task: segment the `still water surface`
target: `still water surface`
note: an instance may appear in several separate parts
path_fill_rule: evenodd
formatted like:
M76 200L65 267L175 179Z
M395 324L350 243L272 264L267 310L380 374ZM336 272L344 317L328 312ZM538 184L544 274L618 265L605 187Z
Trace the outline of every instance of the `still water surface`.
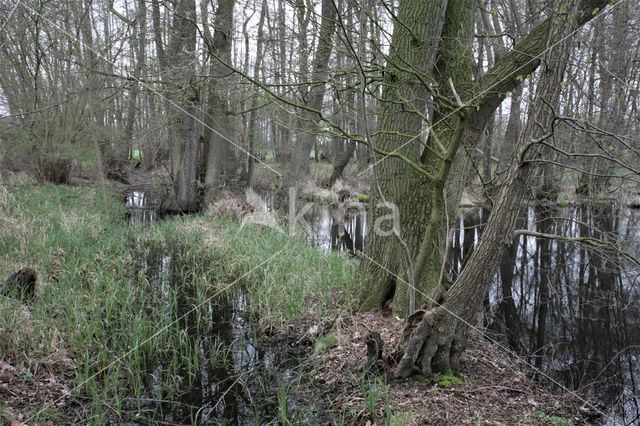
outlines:
M611 417L603 419L603 424L640 424L640 270L621 255L610 250L589 249L575 241L519 236L504 256L484 305L483 327L493 338L503 341L541 372L539 378L550 385L580 391ZM640 260L640 211L611 205L562 208L550 206L528 208L519 219L519 229L584 241L602 240ZM310 241L326 250L362 250L366 237L366 211L336 217L335 209L320 205L314 211L307 229ZM447 263L450 275L454 278L459 274L476 246L489 214L487 210L471 208L462 210L455 226Z
M588 249L573 241L520 236L504 256L484 306L483 326L493 338L503 341L540 371L539 379L553 386L574 389L586 395L611 417L603 418L603 424L638 424L640 417L640 272L618 253ZM190 409L183 413L178 409L165 408L165 420L192 420L196 409L198 422L249 422L255 414L269 417L278 401L273 401L256 413L249 408L257 395L250 387L233 386L224 395L219 384L247 370L269 370L270 380L285 380L291 374L275 348L259 348L252 338L250 326L242 317L246 302L241 298L225 307L211 306L211 313L216 319L216 335L231 348L232 362L223 370L203 371L198 385L190 393L185 403ZM640 211L608 205L559 208L550 206L530 208L519 218L518 228L573 239L603 240L638 258L640 251ZM363 206L349 208L315 205L300 220L311 244L323 249L349 252L363 250L367 231L367 212ZM447 265L453 279L459 274L476 245L488 216L488 211L478 208L462 210L453 230ZM156 219L155 207L144 192L133 192L127 198L132 220L150 224ZM170 271L171 257L160 257L160 276L155 278L163 287L171 284ZM271 197L265 204L265 209L271 209L274 201Z

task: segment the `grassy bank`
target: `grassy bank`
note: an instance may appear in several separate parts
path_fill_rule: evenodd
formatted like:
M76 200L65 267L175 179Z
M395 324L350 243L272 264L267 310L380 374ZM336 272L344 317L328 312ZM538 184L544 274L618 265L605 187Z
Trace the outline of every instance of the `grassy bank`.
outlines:
M131 420L123 415L152 416L144 400L171 400L179 389L188 388L205 362L222 369L229 360L227 350L215 331L218 325L212 312L230 304L239 291L246 294L252 318L263 328L282 329L295 322L319 323L347 309L356 291L356 264L337 254L326 255L308 246L302 237L291 237L267 228L243 227L231 220L201 216L168 219L148 229L125 222L120 194L106 195L91 187L29 186L8 188L8 208L0 213L0 280L25 265L34 268L39 275L36 301L26 304L0 295L0 369L6 372L4 380L14 387L0 407L8 418L20 416L30 424L75 422L101 424L109 420L118 422ZM146 374L150 365L163 366L150 395Z

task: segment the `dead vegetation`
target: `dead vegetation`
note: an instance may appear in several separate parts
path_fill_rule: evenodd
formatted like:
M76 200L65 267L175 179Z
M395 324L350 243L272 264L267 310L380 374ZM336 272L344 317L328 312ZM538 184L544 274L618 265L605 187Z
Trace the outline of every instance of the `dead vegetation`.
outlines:
M55 327L33 318L29 309L17 301L0 296L0 310L4 317L2 322L7 327L0 327L0 342L3 347L19 345L27 356L17 360L6 354L0 358L0 411L2 424L12 425L37 424L40 417L49 418L55 413L66 413L73 416L77 409L77 401L72 398L71 387L75 378L75 364L64 344L62 335ZM64 419L57 414L60 423L65 423L70 419ZM43 342L48 342L48 348L42 348Z
M378 424L393 419L403 425L416 424L551 424L589 424L594 418L594 413L579 396L570 393L556 394L545 388L531 377L531 370L523 361L508 353L498 345L474 334L470 338L469 347L462 356L460 376L462 383L458 385L454 377L441 377L434 381L424 378L391 382L385 391L371 390L371 378L365 380L362 371L363 362L367 356L366 340L372 330L379 331L384 343L384 357L388 356L395 348L402 329L402 324L400 320L375 313L360 313L338 320L331 334L335 343L320 356L314 378L316 385L321 389L332 409L342 413L351 422L359 424ZM372 392L378 393L375 403L375 414L371 413Z

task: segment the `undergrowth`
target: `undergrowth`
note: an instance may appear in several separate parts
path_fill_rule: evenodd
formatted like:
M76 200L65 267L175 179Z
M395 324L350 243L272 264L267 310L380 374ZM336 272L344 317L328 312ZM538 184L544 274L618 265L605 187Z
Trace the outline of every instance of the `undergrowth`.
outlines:
M69 379L76 408L73 414L49 403L20 408L30 424L62 420L96 424L131 421L128 412L150 418L144 399L167 400L177 397L176 391L190 387L204 364L222 368L229 362L228 347L216 331L215 312L220 312L237 302L239 293L245 296L252 316L264 327L283 327L295 321L320 321L348 309L357 285L355 263L338 254L324 254L308 246L302 236L291 237L271 229L243 226L230 220L201 216L169 219L148 228L126 222L120 194L105 194L96 188L59 186L9 187L7 210L0 213L0 280L23 266L30 266L38 272L37 299L27 307L16 301L0 296L0 360L37 377L45 371L61 380ZM150 366L156 366L155 385L149 388L147 373Z

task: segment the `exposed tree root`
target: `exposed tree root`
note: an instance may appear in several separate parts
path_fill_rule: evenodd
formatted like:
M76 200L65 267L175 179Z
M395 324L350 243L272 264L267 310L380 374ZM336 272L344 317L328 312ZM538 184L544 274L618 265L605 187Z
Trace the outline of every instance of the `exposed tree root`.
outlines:
M429 311L419 310L409 317L408 322L399 345L400 349L391 361L397 361L397 365L392 368L389 373L390 378L406 378L413 374L431 375L438 373L447 373L458 370L465 328L457 319L440 306Z

